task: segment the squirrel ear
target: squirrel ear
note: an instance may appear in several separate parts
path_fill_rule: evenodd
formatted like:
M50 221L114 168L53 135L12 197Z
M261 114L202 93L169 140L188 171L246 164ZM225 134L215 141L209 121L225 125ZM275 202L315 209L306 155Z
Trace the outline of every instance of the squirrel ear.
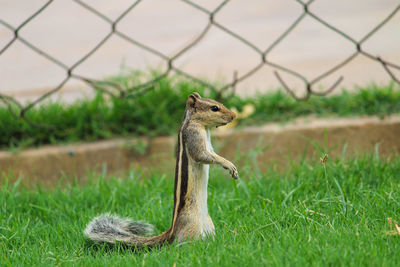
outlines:
M186 105L189 110L194 111L192 110L196 111L196 103L199 98L199 94L198 93L194 93L190 95L189 94L188 99Z
M192 95L197 98L200 99L201 97L199 93L195 92L193 92Z

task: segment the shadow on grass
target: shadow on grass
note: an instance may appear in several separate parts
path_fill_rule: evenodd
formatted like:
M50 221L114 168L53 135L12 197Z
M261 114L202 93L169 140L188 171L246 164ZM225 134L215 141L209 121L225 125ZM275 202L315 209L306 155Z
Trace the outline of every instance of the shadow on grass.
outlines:
M127 254L135 254L139 255L147 253L152 251L153 250L157 250L161 248L159 247L140 247L128 245L123 243L118 242L120 243L113 244L102 242L95 242L91 240L85 238L85 242L84 246L86 253L86 255L95 257L99 255L99 254L103 255L104 254L118 254L122 255Z

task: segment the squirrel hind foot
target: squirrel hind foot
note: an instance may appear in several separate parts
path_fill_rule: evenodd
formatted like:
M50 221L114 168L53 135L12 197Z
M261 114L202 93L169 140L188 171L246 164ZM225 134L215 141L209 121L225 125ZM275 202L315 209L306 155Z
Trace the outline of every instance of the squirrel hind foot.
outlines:
M116 241L124 241L129 240L136 236L143 236L152 235L154 231L153 225L144 222L138 221L134 221L130 219L124 218L114 215L107 214L103 214L96 217L89 223L84 231L85 235L90 239L94 241L103 242L113 243Z

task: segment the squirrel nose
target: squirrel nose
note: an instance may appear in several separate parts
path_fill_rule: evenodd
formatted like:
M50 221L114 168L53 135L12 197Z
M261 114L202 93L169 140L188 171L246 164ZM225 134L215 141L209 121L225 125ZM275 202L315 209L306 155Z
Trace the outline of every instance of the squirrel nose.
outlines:
M232 120L237 117L236 116L236 115L233 111L231 114L231 118Z

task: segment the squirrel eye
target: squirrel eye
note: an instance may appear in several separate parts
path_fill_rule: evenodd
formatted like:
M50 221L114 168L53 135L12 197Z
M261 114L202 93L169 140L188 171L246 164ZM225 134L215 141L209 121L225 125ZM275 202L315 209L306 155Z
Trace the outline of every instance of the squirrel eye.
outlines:
M220 109L216 106L211 106L211 110L214 112L220 111L218 110Z

